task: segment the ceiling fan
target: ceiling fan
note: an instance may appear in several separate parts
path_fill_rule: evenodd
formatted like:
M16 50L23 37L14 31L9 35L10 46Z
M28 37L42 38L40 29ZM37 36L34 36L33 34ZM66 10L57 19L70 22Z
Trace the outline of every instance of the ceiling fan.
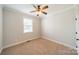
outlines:
M31 13L35 12L37 15L38 17L41 13L42 14L48 15L47 14L48 5L43 5L45 6L41 5L36 5L38 6L34 5L32 6L36 9L32 11L29 12Z

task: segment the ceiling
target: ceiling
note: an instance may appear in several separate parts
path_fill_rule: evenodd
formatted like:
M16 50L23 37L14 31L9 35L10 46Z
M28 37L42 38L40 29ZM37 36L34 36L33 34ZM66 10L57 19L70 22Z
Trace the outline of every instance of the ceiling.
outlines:
M25 13L35 16L37 15L34 13L30 13L30 11L34 10L34 6L33 8L32 4L5 4L4 7L6 7L14 9L21 12ZM57 11L58 11L69 8L73 6L72 4L48 4L48 8L49 6L48 10L48 14L53 13Z

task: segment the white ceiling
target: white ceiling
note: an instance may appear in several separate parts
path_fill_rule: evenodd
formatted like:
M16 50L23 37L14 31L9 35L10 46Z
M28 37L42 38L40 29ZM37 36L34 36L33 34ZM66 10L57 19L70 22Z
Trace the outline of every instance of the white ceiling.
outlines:
M33 8L32 4L7 4L3 6L6 7L14 9L19 11L25 13L35 16L37 15L34 13L30 13L30 11L34 10L34 6ZM64 9L69 8L73 6L72 4L48 4L48 8L49 6L48 10L48 14L53 13L57 11L63 10Z

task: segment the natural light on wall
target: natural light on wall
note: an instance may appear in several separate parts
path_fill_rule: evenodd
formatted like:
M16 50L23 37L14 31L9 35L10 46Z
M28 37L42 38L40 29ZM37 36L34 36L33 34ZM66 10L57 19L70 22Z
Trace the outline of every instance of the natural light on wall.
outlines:
M33 23L32 19L30 19L24 18L24 22L23 20L24 26L24 33L31 32L33 32L33 27L32 29L33 26L32 21Z

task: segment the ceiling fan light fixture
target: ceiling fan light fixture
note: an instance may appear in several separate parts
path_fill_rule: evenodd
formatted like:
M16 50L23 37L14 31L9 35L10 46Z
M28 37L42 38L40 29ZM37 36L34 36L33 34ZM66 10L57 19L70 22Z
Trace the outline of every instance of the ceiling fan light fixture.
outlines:
M46 5L44 6L40 5L36 5L38 6L33 5L33 6L35 9L35 11L31 11L31 13L34 12L36 12L37 16L44 14L47 15L48 6Z
M37 15L41 15L42 14L41 11L37 11L36 13Z

